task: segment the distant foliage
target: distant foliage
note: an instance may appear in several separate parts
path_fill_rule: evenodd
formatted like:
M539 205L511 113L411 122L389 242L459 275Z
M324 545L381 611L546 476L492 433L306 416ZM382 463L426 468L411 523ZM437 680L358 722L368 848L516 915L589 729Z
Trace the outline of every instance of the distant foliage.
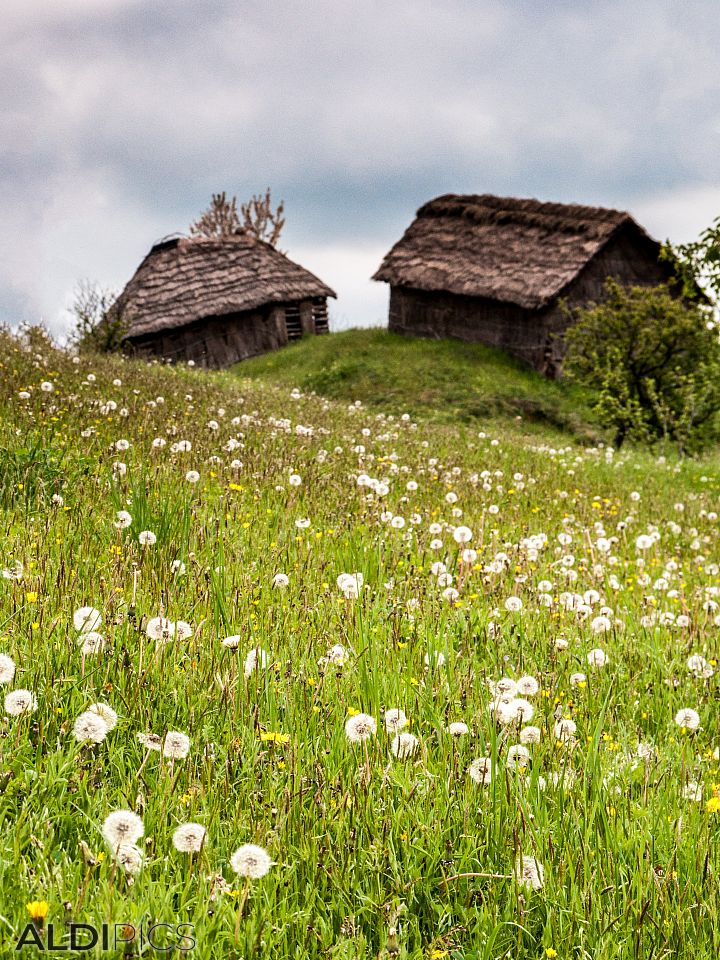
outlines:
M241 204L239 212L237 197L228 198L225 192L213 194L210 205L197 220L190 225L190 235L195 236L217 238L241 234L246 234L277 247L284 224L284 204L282 200L274 210L270 191L268 187L265 194L254 195L247 203Z
M78 282L71 309L74 319L74 324L70 339L80 351L111 352L119 349L123 336L127 330L127 325L124 321L120 310L115 308L118 292L87 280Z
M668 242L664 245L661 255L662 259L672 262L683 285L684 296L689 299L696 299L701 288L717 308L720 297L720 216L713 224L701 233L698 240L690 243L673 246Z
M713 438L720 401L717 385L720 374L720 345L717 328L704 308L686 303L672 296L667 287L626 289L610 279L606 286L607 300L578 311L568 311L571 323L565 337L567 352L564 369L569 376L596 392L595 409L604 422L615 429L615 442L618 447L628 438L650 443L664 438L673 442L681 452L693 452Z

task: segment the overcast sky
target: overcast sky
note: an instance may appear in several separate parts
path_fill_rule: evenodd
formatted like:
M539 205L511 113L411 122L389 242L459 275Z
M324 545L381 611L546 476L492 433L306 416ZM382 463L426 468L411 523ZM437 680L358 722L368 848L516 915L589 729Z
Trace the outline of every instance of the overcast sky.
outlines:
M269 186L286 204L287 223L281 246L339 292L332 316L334 327L384 322L387 288L368 280L387 248L398 239L420 204L442 192L486 192L627 208L657 239L690 240L720 213L720 27L716 0L316 0L1 0L0 22L0 321L43 320L57 333L68 323L65 311L77 279L87 278L121 288L155 240L186 228L217 190L247 198Z

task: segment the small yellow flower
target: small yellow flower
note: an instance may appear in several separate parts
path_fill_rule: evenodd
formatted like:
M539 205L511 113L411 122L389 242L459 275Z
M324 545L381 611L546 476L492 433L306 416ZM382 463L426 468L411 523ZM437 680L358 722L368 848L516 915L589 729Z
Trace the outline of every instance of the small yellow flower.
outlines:
M281 744L286 744L290 742L290 735L280 732L260 731L260 740L264 742L269 742Z
M706 803L706 811L709 813L720 813L720 797L715 796L709 799Z
M233 491L242 491L243 487L236 483L232 483L231 481L228 488Z
M26 592L26 601L29 603L35 603L38 598L38 593L33 591L31 592Z
M449 955L449 951L442 949L433 949L430 953L430 960L441 960Z
M106 856L105 852L99 852L96 857L97 863L99 864L103 862L106 858Z
M31 901L26 904L26 908L32 920L42 922L47 916L49 909L48 901Z
M348 715L350 717L358 715L361 711L355 708L349 707L347 711Z
M554 960L558 955L556 950L551 947L545 948L545 956L550 960Z

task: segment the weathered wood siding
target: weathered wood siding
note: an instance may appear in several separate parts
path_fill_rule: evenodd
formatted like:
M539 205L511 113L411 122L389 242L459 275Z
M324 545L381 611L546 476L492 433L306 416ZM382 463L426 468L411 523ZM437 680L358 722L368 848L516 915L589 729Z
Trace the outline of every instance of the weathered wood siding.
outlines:
M562 334L567 321L559 301L564 300L572 308L603 300L606 280L611 276L624 285L652 286L667 281L670 276L669 266L658 261L654 248L631 226L626 226L595 256L558 298L540 310L529 310L511 303L476 297L459 296L443 292L429 292L396 285L390 287L389 329L398 333L431 338L450 338L480 342L502 349L550 377L559 376L563 353Z
M536 367L544 346L544 331L539 327L536 313L515 305L490 299L459 296L442 292L429 292L391 285L389 316L389 329L394 332L428 338L452 338L472 342L481 342L504 350Z
M162 358L171 361L194 361L196 365L208 368L222 368L247 358L278 349L288 343L288 336L285 315L286 305L279 304L260 311L251 311L216 317L208 317L182 327L127 341L125 345L126 351L137 356ZM304 320L303 331L314 332L314 327L311 301L302 301L298 306Z

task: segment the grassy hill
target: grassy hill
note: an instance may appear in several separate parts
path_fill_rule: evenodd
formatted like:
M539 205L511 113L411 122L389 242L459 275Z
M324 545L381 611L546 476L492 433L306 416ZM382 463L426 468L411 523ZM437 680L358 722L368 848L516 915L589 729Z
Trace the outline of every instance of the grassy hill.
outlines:
M424 419L448 421L521 417L525 427L540 424L571 432L585 439L594 439L598 431L582 392L566 383L550 382L497 349L453 340L428 340L409 338L376 329L347 331L324 337L306 337L282 350L248 360L234 367L232 372L244 378L263 381L349 402L360 400L365 404L406 411Z

